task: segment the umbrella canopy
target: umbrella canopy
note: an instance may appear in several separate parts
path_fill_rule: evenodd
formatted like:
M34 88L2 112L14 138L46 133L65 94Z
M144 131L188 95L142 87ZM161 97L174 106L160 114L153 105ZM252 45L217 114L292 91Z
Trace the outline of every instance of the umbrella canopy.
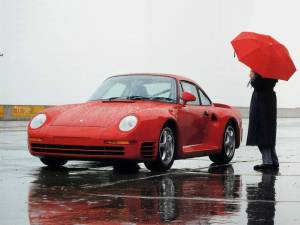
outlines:
M287 80L296 72L296 68L286 47L282 44L269 35L265 35L252 32L242 32L235 38L231 42L232 45L239 60L250 68L264 77L276 79Z

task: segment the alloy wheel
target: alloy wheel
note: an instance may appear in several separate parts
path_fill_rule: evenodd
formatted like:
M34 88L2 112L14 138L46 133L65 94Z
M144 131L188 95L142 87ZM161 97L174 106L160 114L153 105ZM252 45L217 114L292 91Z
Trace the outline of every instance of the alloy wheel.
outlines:
M174 156L174 152L175 146L174 137L171 129L167 127L163 129L163 130L161 133L159 145L159 155L161 159L161 161L165 164L169 164L172 160Z
M230 158L232 157L235 151L235 134L234 130L232 126L228 126L225 132L224 139L224 150L227 157Z

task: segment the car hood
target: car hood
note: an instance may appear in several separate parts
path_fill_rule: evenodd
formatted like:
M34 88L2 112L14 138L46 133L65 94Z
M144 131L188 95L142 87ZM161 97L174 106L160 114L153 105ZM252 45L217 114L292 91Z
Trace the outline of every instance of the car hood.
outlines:
M96 101L94 102L89 102L75 105L56 107L61 112L55 116L50 123L50 125L55 126L65 126L88 127L107 127L113 124L118 123L124 117L128 115L142 111L147 109L152 108L160 107L163 103L154 102L136 101L118 101L106 102Z

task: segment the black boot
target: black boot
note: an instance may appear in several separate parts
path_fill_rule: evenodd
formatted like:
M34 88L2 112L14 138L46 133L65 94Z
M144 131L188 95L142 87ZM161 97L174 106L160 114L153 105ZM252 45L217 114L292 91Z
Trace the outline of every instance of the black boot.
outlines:
M279 168L279 165L277 164L259 164L261 165L256 165L254 166L254 170L268 170L272 169L274 170Z

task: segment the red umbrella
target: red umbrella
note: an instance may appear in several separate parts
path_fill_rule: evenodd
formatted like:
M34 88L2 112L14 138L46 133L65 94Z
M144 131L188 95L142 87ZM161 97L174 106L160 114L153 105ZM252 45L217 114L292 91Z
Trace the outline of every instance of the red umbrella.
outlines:
M264 77L276 79L287 80L296 72L296 68L292 60L286 47L270 36L256 33L252 32L242 32L235 38L231 42L232 45L239 60L240 61L250 67L251 69Z

